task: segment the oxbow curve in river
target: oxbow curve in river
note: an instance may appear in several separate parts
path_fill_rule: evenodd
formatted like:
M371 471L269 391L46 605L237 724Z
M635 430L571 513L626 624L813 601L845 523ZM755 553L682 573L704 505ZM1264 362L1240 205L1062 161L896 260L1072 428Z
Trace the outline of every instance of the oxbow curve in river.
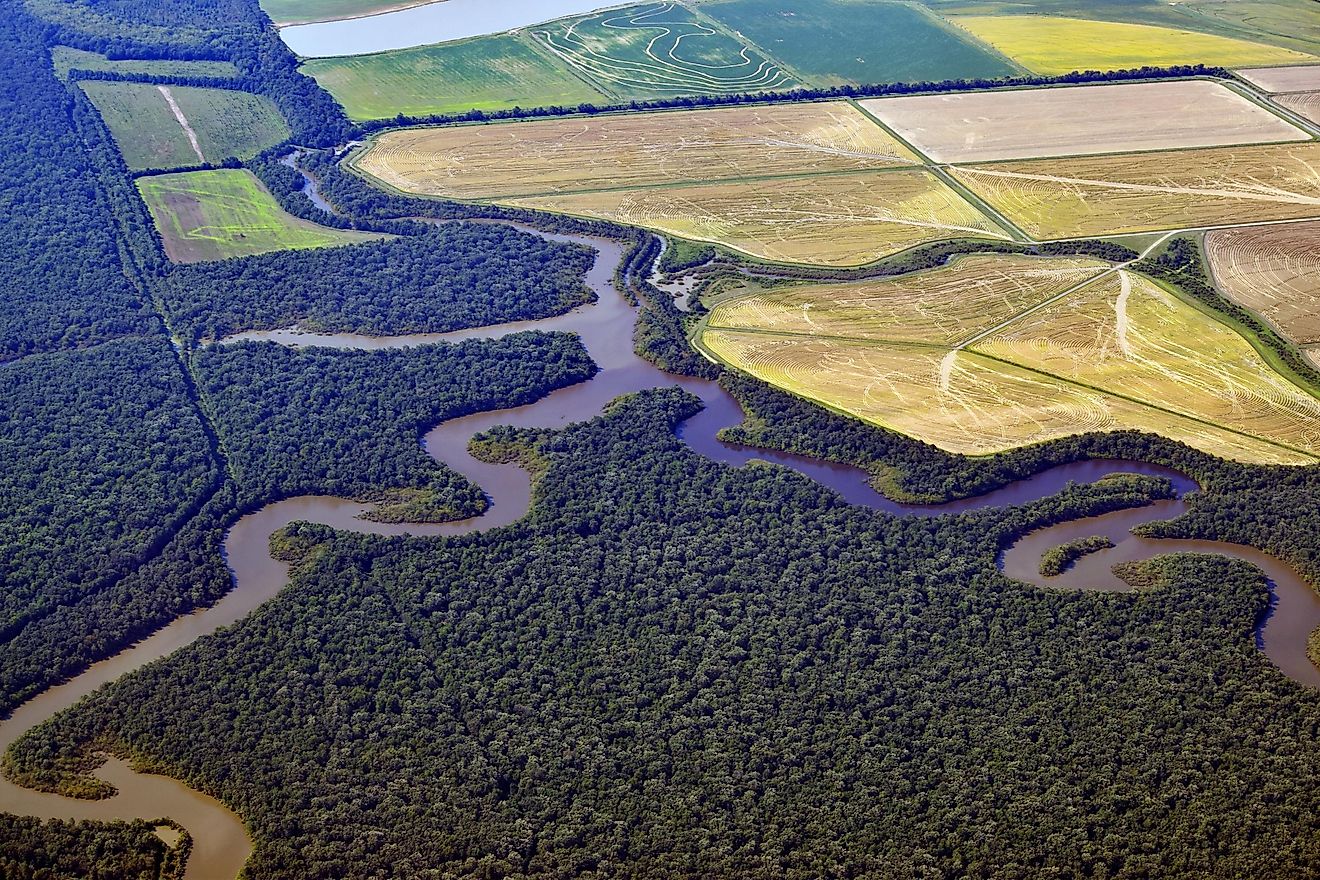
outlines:
M552 239L585 242L599 251L587 279L599 299L560 317L442 334L380 338L281 331L241 334L284 344L353 347L398 347L471 338L492 338L527 329L577 332L600 370L592 379L554 392L527 406L474 414L439 424L422 441L429 454L483 487L492 503L486 513L477 518L441 524L382 524L357 518L369 505L333 497L305 496L278 501L240 519L226 536L225 549L235 588L213 607L181 617L152 636L24 704L0 726L0 749L9 747L20 735L104 684L244 617L288 584L288 566L269 555L269 535L293 521L308 521L374 534L456 535L507 525L527 513L531 492L529 474L513 465L494 465L472 458L467 449L470 437L495 425L555 428L596 416L609 401L625 393L676 383L701 399L705 408L679 426L679 434L696 452L735 466L757 459L789 467L839 492L849 502L904 516L932 516L1027 503L1056 493L1072 482L1088 482L1118 471L1169 477L1181 492L1178 499L1061 524L1025 536L1004 552L1000 564L1008 575L1044 587L1126 589L1108 568L1115 562L1183 551L1217 553L1247 560L1263 568L1271 579L1275 602L1258 635L1262 649L1286 674L1307 685L1320 686L1320 672L1305 656L1306 635L1320 622L1320 599L1290 567L1252 548L1206 541L1140 539L1128 534L1135 524L1177 516L1185 507L1180 495L1197 488L1189 478L1165 468L1139 462L1091 461L1058 466L980 497L938 505L902 505L874 491L860 469L804 457L722 443L716 433L743 420L738 403L715 382L666 374L634 354L631 338L637 312L611 287L612 268L623 258L621 246L610 241L541 233ZM0 779L0 810L46 817L101 819L171 818L189 831L195 843L185 874L191 880L236 877L253 846L238 817L222 805L170 778L136 773L125 762L112 758L96 772L119 790L117 796L99 801L84 801L31 791ZM1060 577L1045 579L1038 572L1041 553L1076 536L1109 533L1118 546L1086 557Z

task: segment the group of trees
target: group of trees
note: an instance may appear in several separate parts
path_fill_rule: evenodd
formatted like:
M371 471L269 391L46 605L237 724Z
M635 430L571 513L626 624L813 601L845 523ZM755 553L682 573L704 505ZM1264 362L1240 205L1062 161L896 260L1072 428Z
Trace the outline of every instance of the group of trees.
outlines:
M243 330L286 327L296 324L308 329L384 335L444 331L557 315L592 299L583 277L595 258L592 248L549 241L502 224L452 223L417 234L371 243L312 251L287 251L240 259L178 267L167 276L161 290L175 330L191 342L220 338Z
M0 851L0 880L59 880L76 877L85 880L177 880L183 876L184 862L180 852L170 849L154 832L152 825L143 821L94 824L53 820L45 824L33 818L12 816L0 813L0 839L6 844Z
M1145 590L1130 595L1037 591L1003 579L993 561L1004 541L1041 523L1156 498L1168 490L1154 479L1101 481L1022 507L941 518L897 518L845 504L823 487L780 467L719 467L686 449L671 429L697 402L674 389L634 395L599 419L528 439L544 466L532 515L511 527L455 540L376 539L299 526L283 545L305 554L292 586L255 616L109 688L18 747L16 768L38 770L105 732L239 809L259 841L249 872L267 879L345 876L574 877L1300 877L1320 870L1320 789L1298 783L1320 772L1320 698L1278 674L1252 644L1252 629L1268 598L1262 577L1248 566L1213 557L1173 557L1141 567Z

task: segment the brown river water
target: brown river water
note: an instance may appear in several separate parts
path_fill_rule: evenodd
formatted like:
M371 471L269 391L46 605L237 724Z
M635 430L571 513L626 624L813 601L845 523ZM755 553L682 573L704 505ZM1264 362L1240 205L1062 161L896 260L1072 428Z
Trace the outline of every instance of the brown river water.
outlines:
M600 252L587 280L599 300L560 317L442 334L378 338L355 335L265 331L240 335L284 344L379 348L494 337L529 329L576 332L601 370L591 380L553 392L534 404L467 416L439 424L421 439L428 453L481 486L492 503L481 517L443 524L381 524L357 518L369 505L333 497L305 496L278 501L240 519L229 531L224 546L235 588L213 607L179 618L150 637L25 703L0 725L0 751L35 726L102 685L244 618L288 584L288 566L269 555L269 535L293 521L313 521L341 529L377 534L458 535L510 524L528 512L531 478L517 466L482 463L467 452L469 438L495 425L556 428L599 415L604 405L623 393L678 384L700 398L706 407L679 427L679 435L698 453L736 467L755 459L787 466L838 492L847 501L903 516L940 515L1027 503L1056 493L1072 482L1083 483L1117 471L1170 477L1183 492L1195 490L1193 481L1168 469L1139 462L1089 461L1056 467L983 496L939 505L902 505L871 489L863 470L806 457L722 443L715 435L721 428L738 424L744 416L737 402L714 382L666 374L635 355L631 338L637 312L610 285L613 269L622 257L622 247L610 241L546 234L551 239L588 243ZM1320 687L1320 672L1305 656L1306 635L1320 622L1320 599L1290 567L1252 548L1206 541L1136 539L1127 531L1140 523L1178 516L1185 508L1182 499L1063 524L1027 535L1003 553L1000 564L1007 575L1043 587L1127 590L1108 569L1116 562L1184 551L1216 553L1245 559L1260 566L1270 578L1275 602L1257 637L1263 652L1287 675L1305 684ZM96 773L117 787L118 794L106 800L86 801L31 791L0 778L0 810L48 818L118 819L170 817L188 830L195 844L185 872L188 880L230 880L239 873L253 846L239 817L218 802L168 777L135 773L124 761L112 757ZM1108 533L1119 546L1081 559L1073 569L1054 579L1041 578L1038 568L1041 552L1075 537Z

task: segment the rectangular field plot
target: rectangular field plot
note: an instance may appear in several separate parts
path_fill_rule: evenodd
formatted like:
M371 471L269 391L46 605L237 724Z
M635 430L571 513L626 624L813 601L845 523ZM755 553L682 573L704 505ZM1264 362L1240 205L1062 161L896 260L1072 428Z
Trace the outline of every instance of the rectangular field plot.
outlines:
M989 220L929 172L915 170L784 178L632 190L621 190L503 200L506 204L623 222L691 239L721 244L761 259L831 266L856 266L928 241L959 237L1008 238Z
M843 283L811 284L753 290L717 304L707 320L710 327L877 340L900 340L953 345L991 327L1022 310L1098 275L1109 264L1085 258L1043 258L1018 255L981 254L958 257L949 267L892 278Z
M129 170L165 169L198 164L205 161L199 147L195 149L157 86L139 83L100 81L84 81L79 84L94 104L111 133Z
M1234 72L1268 93L1278 93L1320 91L1320 64L1315 65L1241 69Z
M977 354L940 347L862 342L709 329L701 336L704 347L721 360L774 385L876 424L962 454L986 454L1080 433L1131 428L1159 433L1216 454L1245 461L1273 463L1313 463L1309 456Z
M576 106L583 103L611 103L610 97L590 86L560 64L528 46L517 36L498 35L450 43L360 56L311 59L300 68L334 96L353 120L391 118L401 113L410 116L461 113L472 109L489 110L544 106Z
M181 86L167 86L168 91L194 131L203 154L209 162L218 163L229 157L245 160L268 148L288 139L291 135L289 127L269 98L241 91Z
M398 189L432 195L474 199L787 174L856 170L916 164L918 158L854 107L841 102L734 108L396 131L381 135L356 161L356 167Z
M1174 296L1143 276L1121 270L1109 274L1073 294L1010 325L974 346L975 351L1025 367L1152 405L1310 455L1320 452L1320 401L1273 370L1241 335Z
M681 95L724 94L789 89L801 84L789 73L749 44L718 28L701 15L676 3L660 2L576 16L526 29L531 38L582 76L620 98L650 98Z
M1185 81L1001 91L875 99L862 102L862 106L918 149L938 162L966 162L1260 143L1309 139L1309 135L1267 110L1214 82Z
M138 178L137 185L162 238L166 253L173 262L190 263L283 250L334 246L378 239L379 235L323 227L286 214L256 177L246 170L225 170L180 173Z
M1320 342L1320 223L1299 223L1218 230L1206 234L1205 252L1219 290L1234 301L1262 315L1281 333L1296 343L1306 345Z
M110 59L98 53L62 46L54 46L51 51L52 63L57 76L64 78L72 69L174 77L203 77L236 78L240 76L239 70L232 63L224 61L149 59Z
M955 177L1037 238L1051 239L1233 224L1243 219L1270 220L1320 217L1320 144L1255 146L1071 159L1037 160L952 168Z
M814 85L827 86L848 83L916 82L963 78L995 78L1019 72L1011 62L966 38L966 34L937 20L934 16L901 3L848 0L734 0L701 6L702 12L740 34L778 58Z
M1080 70L1110 70L1190 64L1231 67L1313 61L1313 56L1260 43L1167 27L1038 15L960 16L954 21L982 40L1035 73L1058 75Z

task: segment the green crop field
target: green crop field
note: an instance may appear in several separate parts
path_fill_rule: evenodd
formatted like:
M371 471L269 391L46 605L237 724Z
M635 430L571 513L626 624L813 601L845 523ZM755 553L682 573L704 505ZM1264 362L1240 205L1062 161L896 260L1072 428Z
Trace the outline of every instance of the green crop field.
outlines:
M277 25L297 24L348 18L382 13L426 4L436 0L260 0L260 6Z
M271 101L264 97L234 90L86 80L81 85L106 121L130 170L166 169L208 162L217 163L231 157L246 159L290 137L290 130ZM196 139L195 145L168 101L174 100Z
M700 10L774 55L814 85L913 81L1006 76L1019 71L1009 60L974 43L956 29L907 4L853 0L733 0L702 6Z
M677 95L719 94L789 89L799 84L795 77L761 52L698 13L677 4L662 2L611 10L563 19L527 29L528 34L578 72L620 98L649 98Z
M558 62L511 35L498 35L451 43L361 56L309 60L302 68L341 103L350 117L358 120L394 117L398 114L420 116L468 111L557 105L572 106L585 102L606 103L611 99L578 78Z
M232 63L221 61L189 61L136 59L122 60L111 60L100 54L57 45L51 50L52 63L57 76L64 78L71 69L178 77L208 77L235 78L239 76L239 71Z
M191 263L290 249L326 247L377 239L382 236L323 227L294 217L285 212L255 176L247 171L226 169L170 174L139 178L136 183L162 237L166 253L174 262Z

